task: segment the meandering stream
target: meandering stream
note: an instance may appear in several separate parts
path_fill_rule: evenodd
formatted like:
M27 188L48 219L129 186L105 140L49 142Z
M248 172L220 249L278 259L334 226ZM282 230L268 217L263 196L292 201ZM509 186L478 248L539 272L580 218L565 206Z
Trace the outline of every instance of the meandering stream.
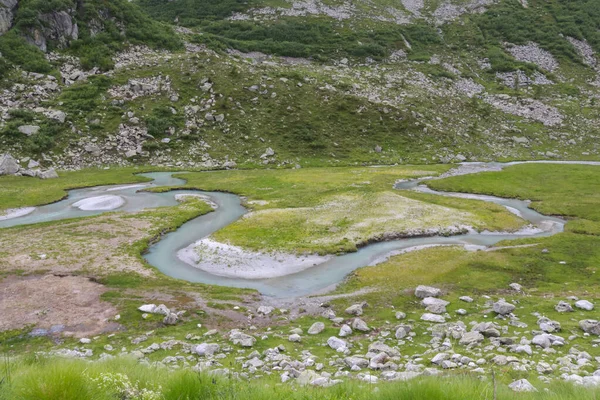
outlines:
M287 298L323 292L339 283L353 270L382 261L392 254L426 246L449 245L461 245L476 249L493 245L503 240L520 238L549 236L561 232L566 222L559 218L545 216L529 208L526 201L460 193L436 192L421 184L429 178L400 182L395 187L399 190L417 190L436 195L476 199L501 205L531 223L532 227L515 233L477 232L449 237L435 236L395 240L367 245L356 252L333 257L326 262L299 272L281 277L266 279L248 279L230 278L214 275L185 263L176 256L178 252L199 240L234 222L247 212L238 196L226 193L189 190L177 190L161 193L146 192L139 189L157 186L182 186L186 181L174 177L168 172L139 174L154 180L144 184L96 187L69 191L67 198L55 203L27 210L28 214L0 221L0 228L78 217L97 215L108 210L83 210L73 205L87 204L93 207L111 207L111 199L119 198L125 201L112 204L114 211L136 212L143 209L164 206L173 206L179 203L175 197L182 194L201 194L209 197L217 206L215 211L186 222L177 230L163 236L159 242L150 247L144 257L147 262L171 277L201 283L255 289L268 296ZM514 163L465 163L452 174L471 173L488 170L499 170ZM551 162L596 165L600 162Z

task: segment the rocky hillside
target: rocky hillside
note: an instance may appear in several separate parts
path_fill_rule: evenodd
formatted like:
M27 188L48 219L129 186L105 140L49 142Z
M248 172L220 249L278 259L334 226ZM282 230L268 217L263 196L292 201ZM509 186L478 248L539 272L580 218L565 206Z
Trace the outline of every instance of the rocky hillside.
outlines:
M500 159L598 159L600 77L597 56L600 49L600 9L590 0L511 0L437 1L429 0L375 1L261 0L243 1L173 0L102 1L96 0L56 0L51 2L0 0L0 66L4 76L0 98L0 149L27 163L31 158L45 167L76 168L91 165L136 163L188 167L225 167L338 165L357 163L426 163Z

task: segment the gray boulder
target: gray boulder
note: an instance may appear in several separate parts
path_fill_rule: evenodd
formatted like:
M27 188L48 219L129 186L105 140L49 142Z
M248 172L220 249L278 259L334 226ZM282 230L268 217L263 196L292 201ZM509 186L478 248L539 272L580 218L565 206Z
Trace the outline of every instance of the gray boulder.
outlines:
M325 324L321 322L316 322L309 328L308 333L308 334L315 335L320 333L324 331L325 327Z
M515 381L508 385L510 389L511 389L516 392L534 392L538 390L526 379L521 379L516 381Z
M355 318L352 322L351 327L353 328L352 329L364 332L368 332L371 330L370 329L366 323L366 322L359 318Z
M37 174L37 176L41 179L54 179L59 177L56 171L52 168L46 171L39 171Z
M13 175L20 171L20 166L16 160L9 154L4 154L0 159L0 175Z
M460 345L468 346L472 346L480 343L484 340L484 336L480 333L476 331L470 331L472 332L468 332L463 335L459 342Z
M555 307L555 309L556 311L561 313L568 312L572 312L574 311L571 305L571 304L568 303L564 301L560 301Z
M17 9L18 4L18 0L0 0L0 35L5 33L12 27Z
M589 320L583 320L579 322L580 327L584 332L600 336L600 321L588 319Z
M200 356L206 356L204 357L212 356L220 350L220 345L215 343L202 343L194 348L195 353L199 355Z
M594 305L589 301L585 300L580 300L575 303L575 307L576 307L583 310L590 311L594 309Z
M515 306L507 302L503 299L502 299L493 304L493 311L501 315L505 315L509 314L514 311L515 307Z
M437 288L428 286L420 285L415 289L415 296L423 299L429 297L437 297L441 295L441 290Z
M17 128L19 132L27 136L30 136L38 133L41 128L39 127L41 126L33 125L22 125Z

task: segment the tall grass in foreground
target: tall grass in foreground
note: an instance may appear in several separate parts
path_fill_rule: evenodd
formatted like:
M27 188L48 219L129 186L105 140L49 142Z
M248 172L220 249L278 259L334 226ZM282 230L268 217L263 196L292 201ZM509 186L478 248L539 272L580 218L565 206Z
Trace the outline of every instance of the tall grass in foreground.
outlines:
M189 370L176 370L140 364L131 359L118 358L110 360L95 362L58 359L35 359L4 362L0 368L0 400L207 400L211 399L226 400L284 399L365 400L438 400L494 399L494 389L490 380L481 380L471 376L431 377L403 382L368 384L353 381L327 388L302 387L292 383L278 383L278 374L251 381L243 381L197 373ZM535 393L514 393L503 384L497 384L497 399L532 399L591 400L600 398L600 392L563 383L557 383L550 386Z

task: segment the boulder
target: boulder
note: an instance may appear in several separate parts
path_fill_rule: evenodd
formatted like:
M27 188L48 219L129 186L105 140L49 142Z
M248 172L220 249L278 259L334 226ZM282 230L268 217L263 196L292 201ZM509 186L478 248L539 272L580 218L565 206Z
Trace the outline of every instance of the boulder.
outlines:
M243 333L236 329L235 329L230 332L229 336L230 340L233 344L242 346L243 347L252 347L256 341L257 340L253 337L249 335Z
M364 332L368 332L371 330L370 329L366 323L366 322L359 318L355 318L352 322L351 327L353 328L352 329Z
M325 324L321 322L316 322L309 328L308 333L308 334L315 335L320 333L324 331L325 327Z
M344 337L348 336L352 334L352 330L350 326L346 324L344 324L340 329L339 336Z
M426 313L422 315L420 319L423 321L429 322L440 323L445 323L445 321L446 321L444 317L440 315L430 313Z
M346 309L345 312L348 314L356 316L359 316L363 314L363 308L362 304L354 304Z
M514 305L507 302L503 299L502 299L493 304L493 311L500 315L505 315L509 314L514 311L515 307Z
M459 342L460 345L468 346L472 346L480 343L484 340L484 336L479 332L475 331L470 331L472 332L468 332L463 335Z
M423 299L429 297L439 297L441 294L441 290L437 288L421 285L419 285L415 290L415 296Z
M212 356L220 350L220 345L215 343L201 343L201 344L197 346L194 348L194 352L200 356L202 356L207 357Z
M580 327L584 332L600 336L600 321L588 319L589 320L583 320L579 322Z
M334 336L333 336L328 339L327 343L330 348L334 350L346 349L348 347L347 342Z
M572 312L574 311L571 305L571 304L568 303L564 301L560 301L555 307L555 309L556 311L561 313L568 312Z
M259 314L266 315L264 316L271 314L274 310L274 308L270 306L261 306L257 309L257 313Z
M426 310L432 313L438 314L442 314L446 312L446 306L451 303L447 301L432 297L427 297L422 300L421 304L426 307Z
M589 301L585 300L580 300L575 303L575 307L576 307L583 310L590 311L594 309L594 305Z
M352 357L347 357L344 359L344 363L350 368L365 368L369 366L369 360L366 359L361 357L355 356L350 356Z
M511 389L516 392L535 392L538 390L526 379L521 379L516 381L515 381L508 385L510 389Z
M292 342L299 342L301 341L301 337L300 335L295 333L296 334L291 334L288 338L289 341Z
M9 154L4 154L0 159L0 175L13 175L20 171L20 166L16 160Z
M396 357L400 356L400 352L398 350L391 347L381 342L374 342L369 345L368 350L369 352L376 353L385 353L389 356L392 357Z
M174 313L169 313L168 315L164 317L163 322L166 325L175 325L178 323L179 319L178 315Z
M561 330L561 325L559 322L548 319L550 318L542 317L544 318L540 318L537 322L539 326L539 327L542 331L547 333L558 332Z
M51 110L46 113L46 116L50 119L57 121L61 123L64 123L66 119L66 115L64 112L56 110Z
M55 179L59 177L56 171L52 168L50 169L45 171L41 171L37 173L37 176L41 179Z
M41 126L33 125L22 125L17 128L19 132L27 136L29 136L37 134L41 128L39 127Z
M411 332L412 328L411 326L407 325L401 325L397 327L395 334L396 339L400 339L398 340L405 338Z

